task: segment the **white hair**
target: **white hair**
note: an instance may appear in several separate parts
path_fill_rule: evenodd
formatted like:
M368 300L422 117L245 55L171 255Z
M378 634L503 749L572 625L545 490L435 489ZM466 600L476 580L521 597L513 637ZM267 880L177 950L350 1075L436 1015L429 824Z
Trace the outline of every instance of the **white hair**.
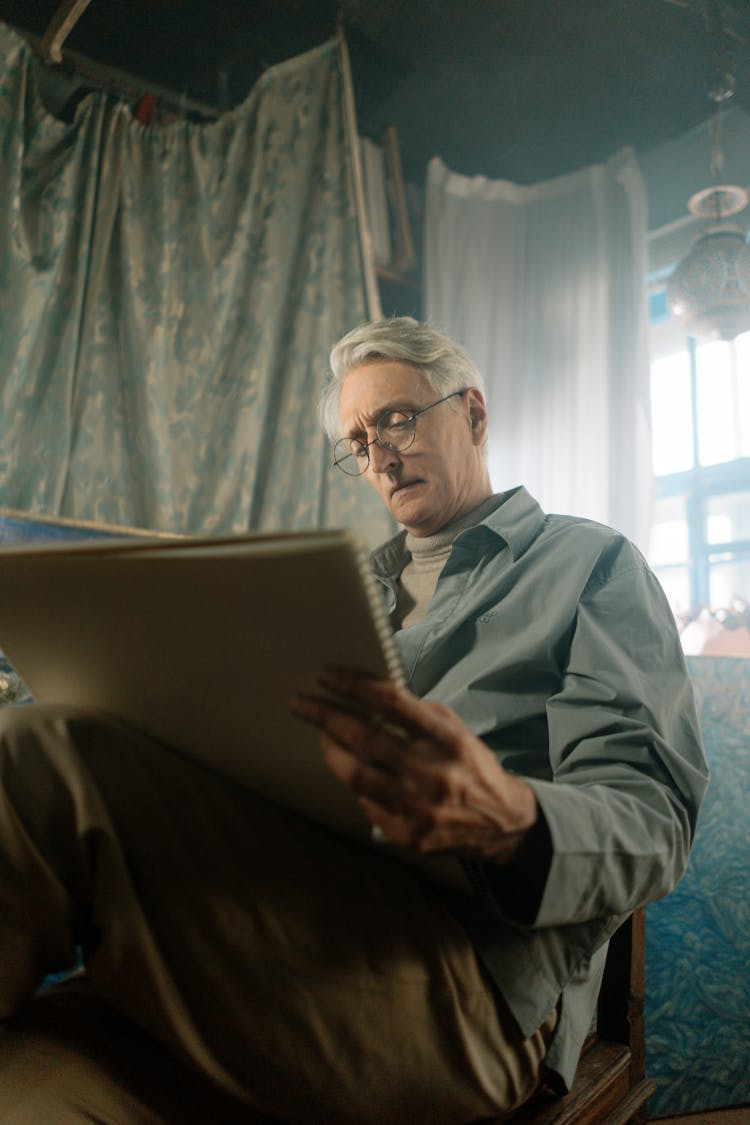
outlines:
M331 376L321 394L319 406L319 417L330 440L334 441L339 433L339 403L342 384L348 373L355 367L385 359L407 363L419 369L439 398L470 387L483 390L482 376L464 349L439 330L409 317L392 317L363 323L348 333L335 344L330 355Z

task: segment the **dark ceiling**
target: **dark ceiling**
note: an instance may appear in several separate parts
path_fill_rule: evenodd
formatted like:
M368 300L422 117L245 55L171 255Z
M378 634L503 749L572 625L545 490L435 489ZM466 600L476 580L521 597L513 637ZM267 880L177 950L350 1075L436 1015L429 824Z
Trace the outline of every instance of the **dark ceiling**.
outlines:
M730 73L736 84L733 104L750 113L750 0L343 0L91 0L67 39L64 48L142 78L145 91L151 82L215 106L240 102L265 67L325 40L342 20L350 47L360 131L376 138L389 123L397 126L406 177L421 183L428 160L438 154L452 170L524 182L540 180L603 160L628 143L641 152L681 135L708 118L712 107L706 92L718 74ZM58 5L58 0L0 0L0 20L41 37Z

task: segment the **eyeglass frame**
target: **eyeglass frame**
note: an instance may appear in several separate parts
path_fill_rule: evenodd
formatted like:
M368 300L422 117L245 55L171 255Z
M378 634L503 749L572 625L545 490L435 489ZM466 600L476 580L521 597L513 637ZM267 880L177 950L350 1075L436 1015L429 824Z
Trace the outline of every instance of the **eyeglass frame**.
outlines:
M371 441L361 441L355 437L348 438L344 436L336 441L333 448L334 455L333 466L340 469L347 476L362 476L368 469L371 461L369 450L370 446L377 443L384 449L390 452L402 453L409 449L416 438L416 418L453 397L465 394L469 387L465 387L459 390L453 391L425 407L410 414L391 408L385 408L378 417L375 424L376 435ZM382 420L388 415L395 413L403 413L405 417L405 422L412 426L411 438L405 446L398 448L382 440L379 433L379 428ZM342 442L357 443L367 455L366 465L357 473L349 473L341 467L341 462L350 457L357 457L356 452L348 452L341 458L336 458L336 449Z

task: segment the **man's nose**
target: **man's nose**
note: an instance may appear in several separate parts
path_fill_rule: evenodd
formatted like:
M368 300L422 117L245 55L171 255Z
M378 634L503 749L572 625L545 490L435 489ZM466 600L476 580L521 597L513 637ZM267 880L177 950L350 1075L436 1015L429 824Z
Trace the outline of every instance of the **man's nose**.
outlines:
M394 466L398 463L399 456L398 452L385 447L376 439L369 447L370 461L370 467L373 472L380 473L391 471Z

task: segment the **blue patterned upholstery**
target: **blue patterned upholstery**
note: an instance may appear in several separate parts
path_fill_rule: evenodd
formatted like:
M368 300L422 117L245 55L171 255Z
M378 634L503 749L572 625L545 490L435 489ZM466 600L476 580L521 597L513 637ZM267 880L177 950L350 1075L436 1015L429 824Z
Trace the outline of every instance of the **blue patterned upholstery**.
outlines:
M695 656L688 657L712 779L702 810L688 872L671 896L647 908L645 1024L647 1071L658 1087L648 1106L650 1115L668 1115L750 1102L750 660L736 657Z

